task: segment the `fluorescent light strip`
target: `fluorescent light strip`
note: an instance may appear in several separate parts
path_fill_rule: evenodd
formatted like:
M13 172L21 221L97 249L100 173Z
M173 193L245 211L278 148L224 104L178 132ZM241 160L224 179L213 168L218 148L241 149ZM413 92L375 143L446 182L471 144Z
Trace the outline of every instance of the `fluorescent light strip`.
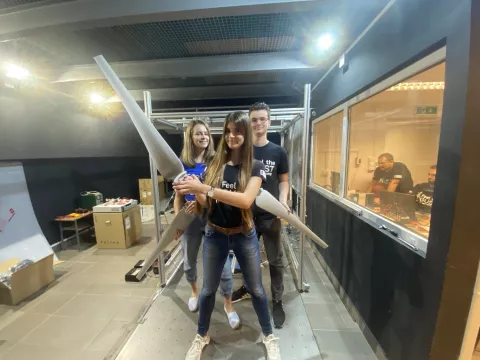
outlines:
M444 90L445 86L445 82L403 82L405 83L400 83L391 87L391 88L387 89L387 91L400 91L423 90Z

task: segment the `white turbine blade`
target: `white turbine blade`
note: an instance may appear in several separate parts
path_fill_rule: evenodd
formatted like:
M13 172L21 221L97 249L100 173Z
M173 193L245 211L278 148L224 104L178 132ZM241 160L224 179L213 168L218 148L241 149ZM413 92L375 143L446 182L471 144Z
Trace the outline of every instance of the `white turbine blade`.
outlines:
M103 56L100 55L94 58L97 64L114 90L119 99L120 99L131 118L148 151L161 175L169 180L173 180L184 170L181 162L173 151L147 117L120 80Z
M153 251L145 261L143 266L139 273L136 276L138 280L141 280L145 274L152 265L159 255L175 238L178 229L184 231L193 220L193 216L188 214L182 209L175 217L172 222L167 229L163 234L160 240Z
M267 191L262 188L260 192L256 199L256 205L266 211L286 221L291 225L297 229L305 234L325 249L329 246L321 239L311 230L304 224L301 221L298 217L291 213L272 195Z

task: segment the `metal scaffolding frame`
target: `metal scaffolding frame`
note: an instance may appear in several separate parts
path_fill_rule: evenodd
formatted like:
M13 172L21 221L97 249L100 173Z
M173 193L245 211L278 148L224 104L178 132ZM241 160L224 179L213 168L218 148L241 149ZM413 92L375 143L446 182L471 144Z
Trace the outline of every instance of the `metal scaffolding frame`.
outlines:
M157 112L152 112L152 104L150 92L144 90L144 103L146 115L158 130L162 130L168 133L182 134L188 123L195 119L203 119L209 123L212 135L222 134L225 117L232 111L244 111L248 113L248 109L223 110L219 111ZM270 110L270 117L272 124L269 129L269 133L280 133L283 147L284 137L288 133L289 128L297 122L303 119L303 137L302 147L304 155L308 153L309 145L309 137L310 103L311 85L306 83L304 91L304 108L283 108ZM303 269L305 236L302 232L300 243L300 253L298 258L284 233L284 244L299 291L308 291L309 286L305 278ZM180 267L182 254L179 250L180 244L167 255L169 261L165 263L163 254L158 258L160 281L160 286L167 286ZM302 183L301 192L298 196L301 201L300 218L304 224L306 217L306 206L305 202L307 185L307 161L302 162ZM161 220L162 213L158 191L154 191L154 208L157 242L161 237L163 230ZM151 176L154 190L158 185L158 171L150 160ZM292 185L290 180L290 200L292 192Z

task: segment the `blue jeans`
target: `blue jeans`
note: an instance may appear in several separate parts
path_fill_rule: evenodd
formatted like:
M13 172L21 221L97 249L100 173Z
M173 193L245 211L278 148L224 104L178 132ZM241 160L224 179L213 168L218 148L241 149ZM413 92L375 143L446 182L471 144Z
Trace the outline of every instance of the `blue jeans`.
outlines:
M206 224L206 218L203 216L195 216L192 222L185 230L180 239L184 258L184 270L187 280L191 285L197 281L197 259L200 245L202 241L204 231ZM221 275L220 288L220 294L224 297L231 297L233 290L233 283L231 265L231 261L226 261Z
M214 309L216 291L219 285L223 268L228 256L229 250L233 249L236 257L243 271L244 278L247 285L251 292L253 306L257 315L263 334L267 336L273 333L268 305L267 296L262 283L261 276L259 243L257 237L255 229L251 230L248 234L242 234L226 235L222 233L214 231L211 227L207 226L205 230L205 235L203 249L203 264L204 268L203 281L203 285L199 301L198 335L205 336L208 332L212 313Z

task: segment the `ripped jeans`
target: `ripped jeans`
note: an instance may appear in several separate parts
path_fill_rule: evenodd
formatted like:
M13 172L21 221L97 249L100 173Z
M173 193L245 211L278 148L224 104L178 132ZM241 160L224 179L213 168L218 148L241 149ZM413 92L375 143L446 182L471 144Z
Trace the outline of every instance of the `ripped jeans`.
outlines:
M205 229L205 234L203 248L203 264L204 268L203 281L203 285L199 301L199 306L198 335L205 336L208 332L212 313L214 309L216 291L220 283L222 272L230 250L232 249L241 267L246 284L251 292L253 306L257 315L263 334L267 336L273 333L268 305L267 296L262 283L260 263L260 253L259 244L255 229L250 230L247 234L240 233L231 235L227 235L220 232L215 231L207 225Z

